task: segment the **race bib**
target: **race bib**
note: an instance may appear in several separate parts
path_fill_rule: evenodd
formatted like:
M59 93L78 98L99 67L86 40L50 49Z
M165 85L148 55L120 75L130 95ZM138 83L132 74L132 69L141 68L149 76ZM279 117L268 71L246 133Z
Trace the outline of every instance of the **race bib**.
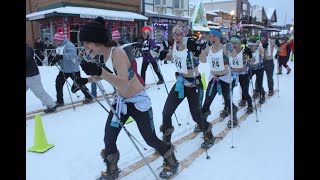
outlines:
M175 51L174 56L173 55L174 59L173 61L176 67L178 72L186 74L188 73L187 66L187 61L186 63L187 55L187 51L186 49L182 51Z
M224 65L223 58L212 56L208 56L208 61L210 64L211 70L214 71L220 71L224 70Z

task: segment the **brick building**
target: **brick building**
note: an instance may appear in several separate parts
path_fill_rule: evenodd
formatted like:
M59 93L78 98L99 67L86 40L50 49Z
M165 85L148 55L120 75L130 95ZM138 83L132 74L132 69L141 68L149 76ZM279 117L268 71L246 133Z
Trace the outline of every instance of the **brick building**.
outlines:
M63 27L65 35L77 46L79 42L79 30L82 25L93 20L96 16L102 16L106 21L106 27L111 30L113 27L117 27L119 32L122 34L128 33L132 37L136 34L140 34L141 27L148 18L141 15L141 0L120 0L122 1L114 0L26 0L26 42L31 45L32 45L35 38L40 37L43 41L46 37L51 40L59 27Z

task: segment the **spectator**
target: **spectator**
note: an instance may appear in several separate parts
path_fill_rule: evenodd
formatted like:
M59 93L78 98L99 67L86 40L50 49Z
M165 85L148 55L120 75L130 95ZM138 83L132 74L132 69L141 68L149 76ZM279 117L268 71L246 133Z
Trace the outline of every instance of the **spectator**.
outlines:
M26 44L26 93L30 87L31 90L34 94L43 104L47 106L47 109L43 111L46 113L50 113L56 111L56 104L53 99L49 96L47 92L45 91L41 82L41 78L40 76L38 67L33 57L34 57L34 52L32 48Z
M81 78L80 75L79 61L77 59L76 61L77 55L76 51L77 52L76 48L73 43L72 43L66 38L65 37L62 31L63 30L59 28L57 33L54 36L53 40L57 45L55 58L54 58L52 63L54 64L58 63L60 66L59 71L60 69L59 73L56 78L57 104L59 106L63 106L64 104L63 93L63 87L68 77L69 78L70 77L73 81L77 78ZM85 100L82 102L85 104L92 103L93 101L92 97L90 95L87 91L89 89L81 89L81 90L85 96Z

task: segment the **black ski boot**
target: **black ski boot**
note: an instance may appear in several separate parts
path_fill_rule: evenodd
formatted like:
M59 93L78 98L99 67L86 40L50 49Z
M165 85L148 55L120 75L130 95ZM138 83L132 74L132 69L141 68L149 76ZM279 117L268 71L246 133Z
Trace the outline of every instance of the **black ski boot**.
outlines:
M210 109L209 111L204 112L203 115L203 120L204 122L207 121L207 118L211 113ZM202 131L198 124L196 124L194 130L196 132L202 132Z
M163 134L163 140L164 142L172 144L171 142L171 138L172 134L174 131L174 127L169 128L164 131L163 129L163 125L161 125L160 128L160 132L164 133Z
M261 96L259 102L260 104L264 104L265 100L265 97L263 96Z
M174 146L172 145L170 145L170 147L167 151L163 156L164 160L163 166L163 170L161 171L159 175L161 178L168 179L175 175L177 172L179 167L179 163L176 158L174 154Z
M211 129L212 129L212 125L210 122L209 125L207 129L205 130L204 135L204 141L201 145L202 148L211 148L214 144L216 138L213 135Z
M157 83L157 85L164 84L164 80L159 80Z
M259 97L260 93L256 91L254 91L253 98L256 99Z
M246 109L246 113L249 114L253 113L253 109L255 109L251 106L248 106Z
M105 151L105 149L104 148L101 152L101 155L105 162L107 166L107 170L105 172L101 172L101 177L100 177L96 180L115 180L119 175L121 171L120 170L117 165L117 163L120 157L120 154L118 150L117 153L107 155Z
M245 106L246 104L246 100L240 100L238 105L241 106Z
M220 111L220 117L224 118L228 116L229 115L228 110L227 106L226 108L225 106L224 109Z
M268 95L268 96L272 96L274 93L274 91L273 90L269 90Z
M236 116L234 116L233 121L233 128L236 128L238 125L238 120ZM231 120L229 120L227 126L228 124L228 128L231 128Z

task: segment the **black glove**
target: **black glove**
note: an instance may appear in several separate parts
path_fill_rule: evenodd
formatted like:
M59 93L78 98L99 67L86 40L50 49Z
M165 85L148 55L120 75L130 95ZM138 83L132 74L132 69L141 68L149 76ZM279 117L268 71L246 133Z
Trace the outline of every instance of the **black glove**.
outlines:
M245 45L247 44L247 40L245 39L241 42Z
M277 38L275 41L275 44L279 47L281 47L281 44Z
M102 73L102 69L98 64L85 61L83 61L80 63L80 67L81 66L83 71L88 75L95 75L100 76Z
M264 42L262 45L264 49L265 48L266 49L268 47L269 43L268 42Z
M168 52L169 51L165 49L161 51L160 52L158 59L159 58L161 60L165 59L166 56Z
M154 46L156 47L152 48L152 50L158 53L159 53L160 47L158 46Z
M247 55L251 60L252 57L252 52L250 48L245 47L244 52L243 54Z
M55 57L56 60L58 61L63 60L63 55L58 55L58 53Z
M197 42L197 40L193 38L188 38L187 43L187 48L188 50L193 52L195 57L199 57L199 55L200 55L203 48L204 43L200 44L202 43Z
M82 78L77 77L74 81L75 81L72 86L71 89L72 93L76 93L79 89L80 91L80 87L84 86L88 81L88 79L86 78Z

